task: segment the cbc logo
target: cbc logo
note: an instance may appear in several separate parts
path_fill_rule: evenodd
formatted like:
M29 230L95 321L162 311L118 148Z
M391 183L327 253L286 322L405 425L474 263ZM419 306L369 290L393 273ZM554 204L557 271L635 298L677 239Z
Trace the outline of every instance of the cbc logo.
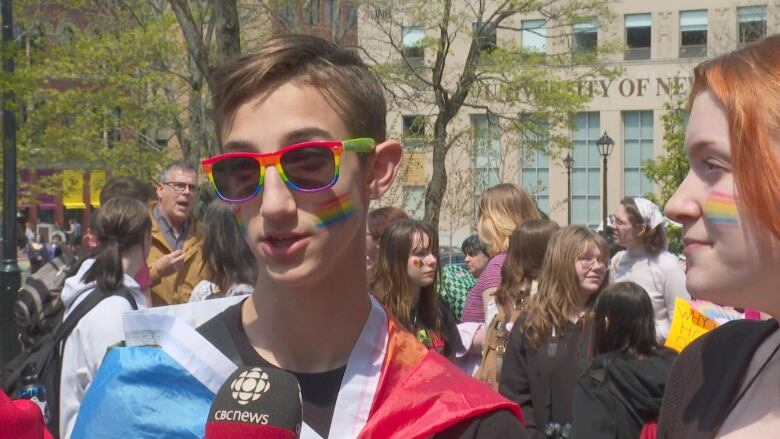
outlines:
M270 389L269 375L260 368L256 367L243 372L231 383L232 397L241 405L245 405L260 398L265 393Z

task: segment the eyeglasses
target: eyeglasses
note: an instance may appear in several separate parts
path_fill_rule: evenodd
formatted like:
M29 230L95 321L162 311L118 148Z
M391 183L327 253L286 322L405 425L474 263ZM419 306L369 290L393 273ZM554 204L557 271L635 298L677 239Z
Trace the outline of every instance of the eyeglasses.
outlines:
M608 262L604 259L600 257L596 256L579 256L575 261L580 264L582 268L586 270L590 270L597 263L602 265L608 269Z
M183 193L188 188L190 193L197 193L199 189L198 185L181 182L162 182L159 184L168 186L172 188L175 193L179 194Z
M274 166L284 182L292 189L302 192L317 192L331 187L337 182L339 175L340 156L344 151L371 152L375 146L375 140L368 138L358 138L344 141L309 141L288 146L271 153L236 152L223 154L202 160L201 165L215 189L218 196L224 201L230 203L244 203L259 193L264 183L265 171L268 166Z
M626 225L626 223L621 220L615 215L613 214L614 215L609 215L607 219L607 226L613 228L621 227L622 226Z

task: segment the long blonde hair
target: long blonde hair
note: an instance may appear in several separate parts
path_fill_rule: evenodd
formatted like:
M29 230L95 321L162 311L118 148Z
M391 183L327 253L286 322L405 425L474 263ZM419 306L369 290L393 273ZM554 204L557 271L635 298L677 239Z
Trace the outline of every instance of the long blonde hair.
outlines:
M509 237L518 225L529 219L541 219L540 214L535 203L525 190L513 184L501 183L488 189L481 197L477 225L477 230L480 240L486 244L491 257L508 249Z
M531 297L523 308L523 330L532 348L536 349L549 338L554 330L557 335L562 333L570 316L577 311L577 296L579 292L579 282L575 266L577 258L587 249L595 247L599 249L603 261L608 261L609 256L607 243L605 239L588 228L580 226L568 226L555 233L551 239L544 260L537 294ZM597 293L592 295L586 307L590 307L600 291L608 284L608 276L606 275Z

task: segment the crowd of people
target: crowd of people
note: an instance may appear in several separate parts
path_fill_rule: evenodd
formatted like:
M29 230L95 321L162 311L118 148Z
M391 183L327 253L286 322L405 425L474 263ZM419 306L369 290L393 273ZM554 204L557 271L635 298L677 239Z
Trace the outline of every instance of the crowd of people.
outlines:
M62 293L66 316L90 306L63 344L56 431L64 438L84 436L106 424L118 433L141 438L150 426L176 413L126 412L147 404L121 375L100 367L127 337L123 315L170 305L220 307L191 335L242 368L279 368L292 374L301 386L302 437L435 437L435 438L736 438L775 437L780 426L780 299L774 291L780 280L780 35L703 63L695 70L686 151L691 171L666 206L666 216L683 225L686 265L667 251L666 217L654 202L641 196L624 198L610 219L613 242L620 248L612 254L605 236L581 225L562 226L545 217L529 194L517 185L501 183L482 193L475 225L477 233L462 242L465 263L443 266L437 229L391 206L368 210L393 184L403 152L399 142L386 138L386 110L381 84L356 54L314 37L290 36L274 39L218 70L214 106L223 154L201 161L217 198L209 204L201 222L192 215L199 193L198 172L183 161L163 167L151 201L149 185L131 177L112 177L101 194L102 205L91 224L97 244L65 283ZM714 303L764 311L768 320L737 320L707 333L680 353L664 347L679 300L710 299ZM166 425L154 425L148 431L163 432Z

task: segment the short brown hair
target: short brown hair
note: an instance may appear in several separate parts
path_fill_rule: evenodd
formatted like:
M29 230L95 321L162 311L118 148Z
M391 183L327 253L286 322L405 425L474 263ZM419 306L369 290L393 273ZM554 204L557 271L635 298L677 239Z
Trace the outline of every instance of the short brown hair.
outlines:
M318 88L335 106L345 124L354 137L372 137L378 144L386 140L386 103L380 82L356 53L319 38L305 35L288 35L269 40L257 48L238 57L215 72L215 83L213 94L217 137L221 140L239 107L259 94L279 85L292 81L300 82Z
M654 255L666 250L668 246L667 238L663 222L652 228L645 222L633 197L625 197L619 203L624 206L631 226L637 231L637 239L647 252Z

